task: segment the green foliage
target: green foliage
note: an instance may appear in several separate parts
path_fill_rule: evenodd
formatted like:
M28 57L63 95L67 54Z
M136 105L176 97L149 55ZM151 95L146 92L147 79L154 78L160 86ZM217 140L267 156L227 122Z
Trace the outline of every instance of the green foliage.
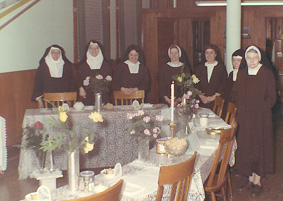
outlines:
M110 81L106 79L97 79L97 75L96 77L90 77L89 84L86 88L86 89L90 89L95 93L109 92Z

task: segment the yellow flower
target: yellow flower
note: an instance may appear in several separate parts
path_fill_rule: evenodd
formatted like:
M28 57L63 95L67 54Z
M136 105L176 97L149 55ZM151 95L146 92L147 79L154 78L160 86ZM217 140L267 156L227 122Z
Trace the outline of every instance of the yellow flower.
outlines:
M179 82L182 82L182 77L179 77L177 78Z
M102 116L97 112L94 112L90 114L89 117L91 119L95 122L103 122Z
M185 77L185 73L183 73L181 74L182 78Z
M192 75L193 81L195 84L199 82L200 80L194 75Z
M59 106L58 109L59 112L65 112L65 108L63 106Z
M60 112L59 116L60 114L60 121L62 122L66 122L68 118L67 114L65 113L67 112Z
M84 153L88 153L88 152L93 150L94 146L94 144L92 143L86 143L85 147L84 148Z

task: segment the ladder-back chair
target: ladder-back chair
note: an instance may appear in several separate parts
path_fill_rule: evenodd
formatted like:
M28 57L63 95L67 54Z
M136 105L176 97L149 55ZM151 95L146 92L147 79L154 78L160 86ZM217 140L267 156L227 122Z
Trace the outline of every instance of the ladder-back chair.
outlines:
M144 103L145 95L145 91L143 90L139 90L129 95L124 94L124 92L120 91L113 91L114 101L115 101L115 105L118 105L119 101L121 105L130 105L132 104L134 100L141 100L141 103Z
M222 130L220 137L218 148L213 162L213 165L208 178L206 182L205 183L205 192L211 196L212 201L216 201L216 196L220 196L222 197L224 201L227 201L227 197L226 193L225 188L227 184L227 170L230 157L232 150L234 139L238 124L237 122L233 122L232 128L228 129ZM219 163L220 160L220 168L218 173L217 174L217 170ZM222 159L221 161L221 157L222 155Z
M164 185L169 184L171 184L172 188L171 187L170 201L177 200L187 200L187 198L192 178L194 169L195 159L196 161L197 152L195 152L193 156L189 159L188 160L178 164L168 166L164 166L160 167L159 177L158 182L158 189L157 194L156 201L161 201L162 199L164 189Z
M123 179L120 179L116 184L102 192L88 196L75 199L67 200L64 201L118 201L120 200L121 192L123 184Z
M70 107L74 105L76 103L77 97L77 92L64 92L62 93L44 93L43 97L44 99L49 101L55 105L57 107L63 104L63 103L67 103ZM48 107L48 103L49 105L51 104L46 101L44 103L46 109Z
M213 112L218 116L221 118L222 113L223 109L223 106L225 101L222 97L218 96L216 96L214 102Z

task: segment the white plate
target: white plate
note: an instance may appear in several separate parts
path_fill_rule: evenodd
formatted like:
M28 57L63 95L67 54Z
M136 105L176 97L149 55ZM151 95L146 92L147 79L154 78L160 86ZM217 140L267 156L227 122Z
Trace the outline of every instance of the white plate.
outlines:
M94 106L86 106L85 105L84 110L94 110Z

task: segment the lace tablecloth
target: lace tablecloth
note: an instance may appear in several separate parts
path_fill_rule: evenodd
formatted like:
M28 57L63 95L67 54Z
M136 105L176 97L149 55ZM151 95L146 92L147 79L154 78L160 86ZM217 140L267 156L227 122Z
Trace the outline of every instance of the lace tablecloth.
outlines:
M127 118L127 112L132 109L131 107L115 108L112 110L103 110L100 112L104 119L103 123L94 123L88 116L93 110L92 106L82 111L75 111L72 107L69 113L69 117L75 124L78 134L82 133L83 128L91 128L98 136L97 140L95 144L94 150L84 155L80 155L80 167L85 169L90 168L108 167L113 166L118 162L123 165L131 162L137 158L138 154L138 145L137 138L131 135L127 132L127 128L130 127L131 123ZM18 170L19 172L19 179L25 179L35 170L39 169L40 165L38 160L34 151L24 148L25 140L23 137L22 141L22 145ZM45 109L27 109L23 121L23 129L27 126L33 126L35 122L40 121L44 124L49 134L57 133L44 122L51 117L57 117L58 114L56 110ZM65 170L67 169L67 154L62 150L55 150L53 154L54 158L55 167ZM157 115L161 115L161 110L170 110L167 106L163 107L157 106L159 107L152 107L144 108L145 113L149 115L152 119ZM48 159L45 163L49 163Z

